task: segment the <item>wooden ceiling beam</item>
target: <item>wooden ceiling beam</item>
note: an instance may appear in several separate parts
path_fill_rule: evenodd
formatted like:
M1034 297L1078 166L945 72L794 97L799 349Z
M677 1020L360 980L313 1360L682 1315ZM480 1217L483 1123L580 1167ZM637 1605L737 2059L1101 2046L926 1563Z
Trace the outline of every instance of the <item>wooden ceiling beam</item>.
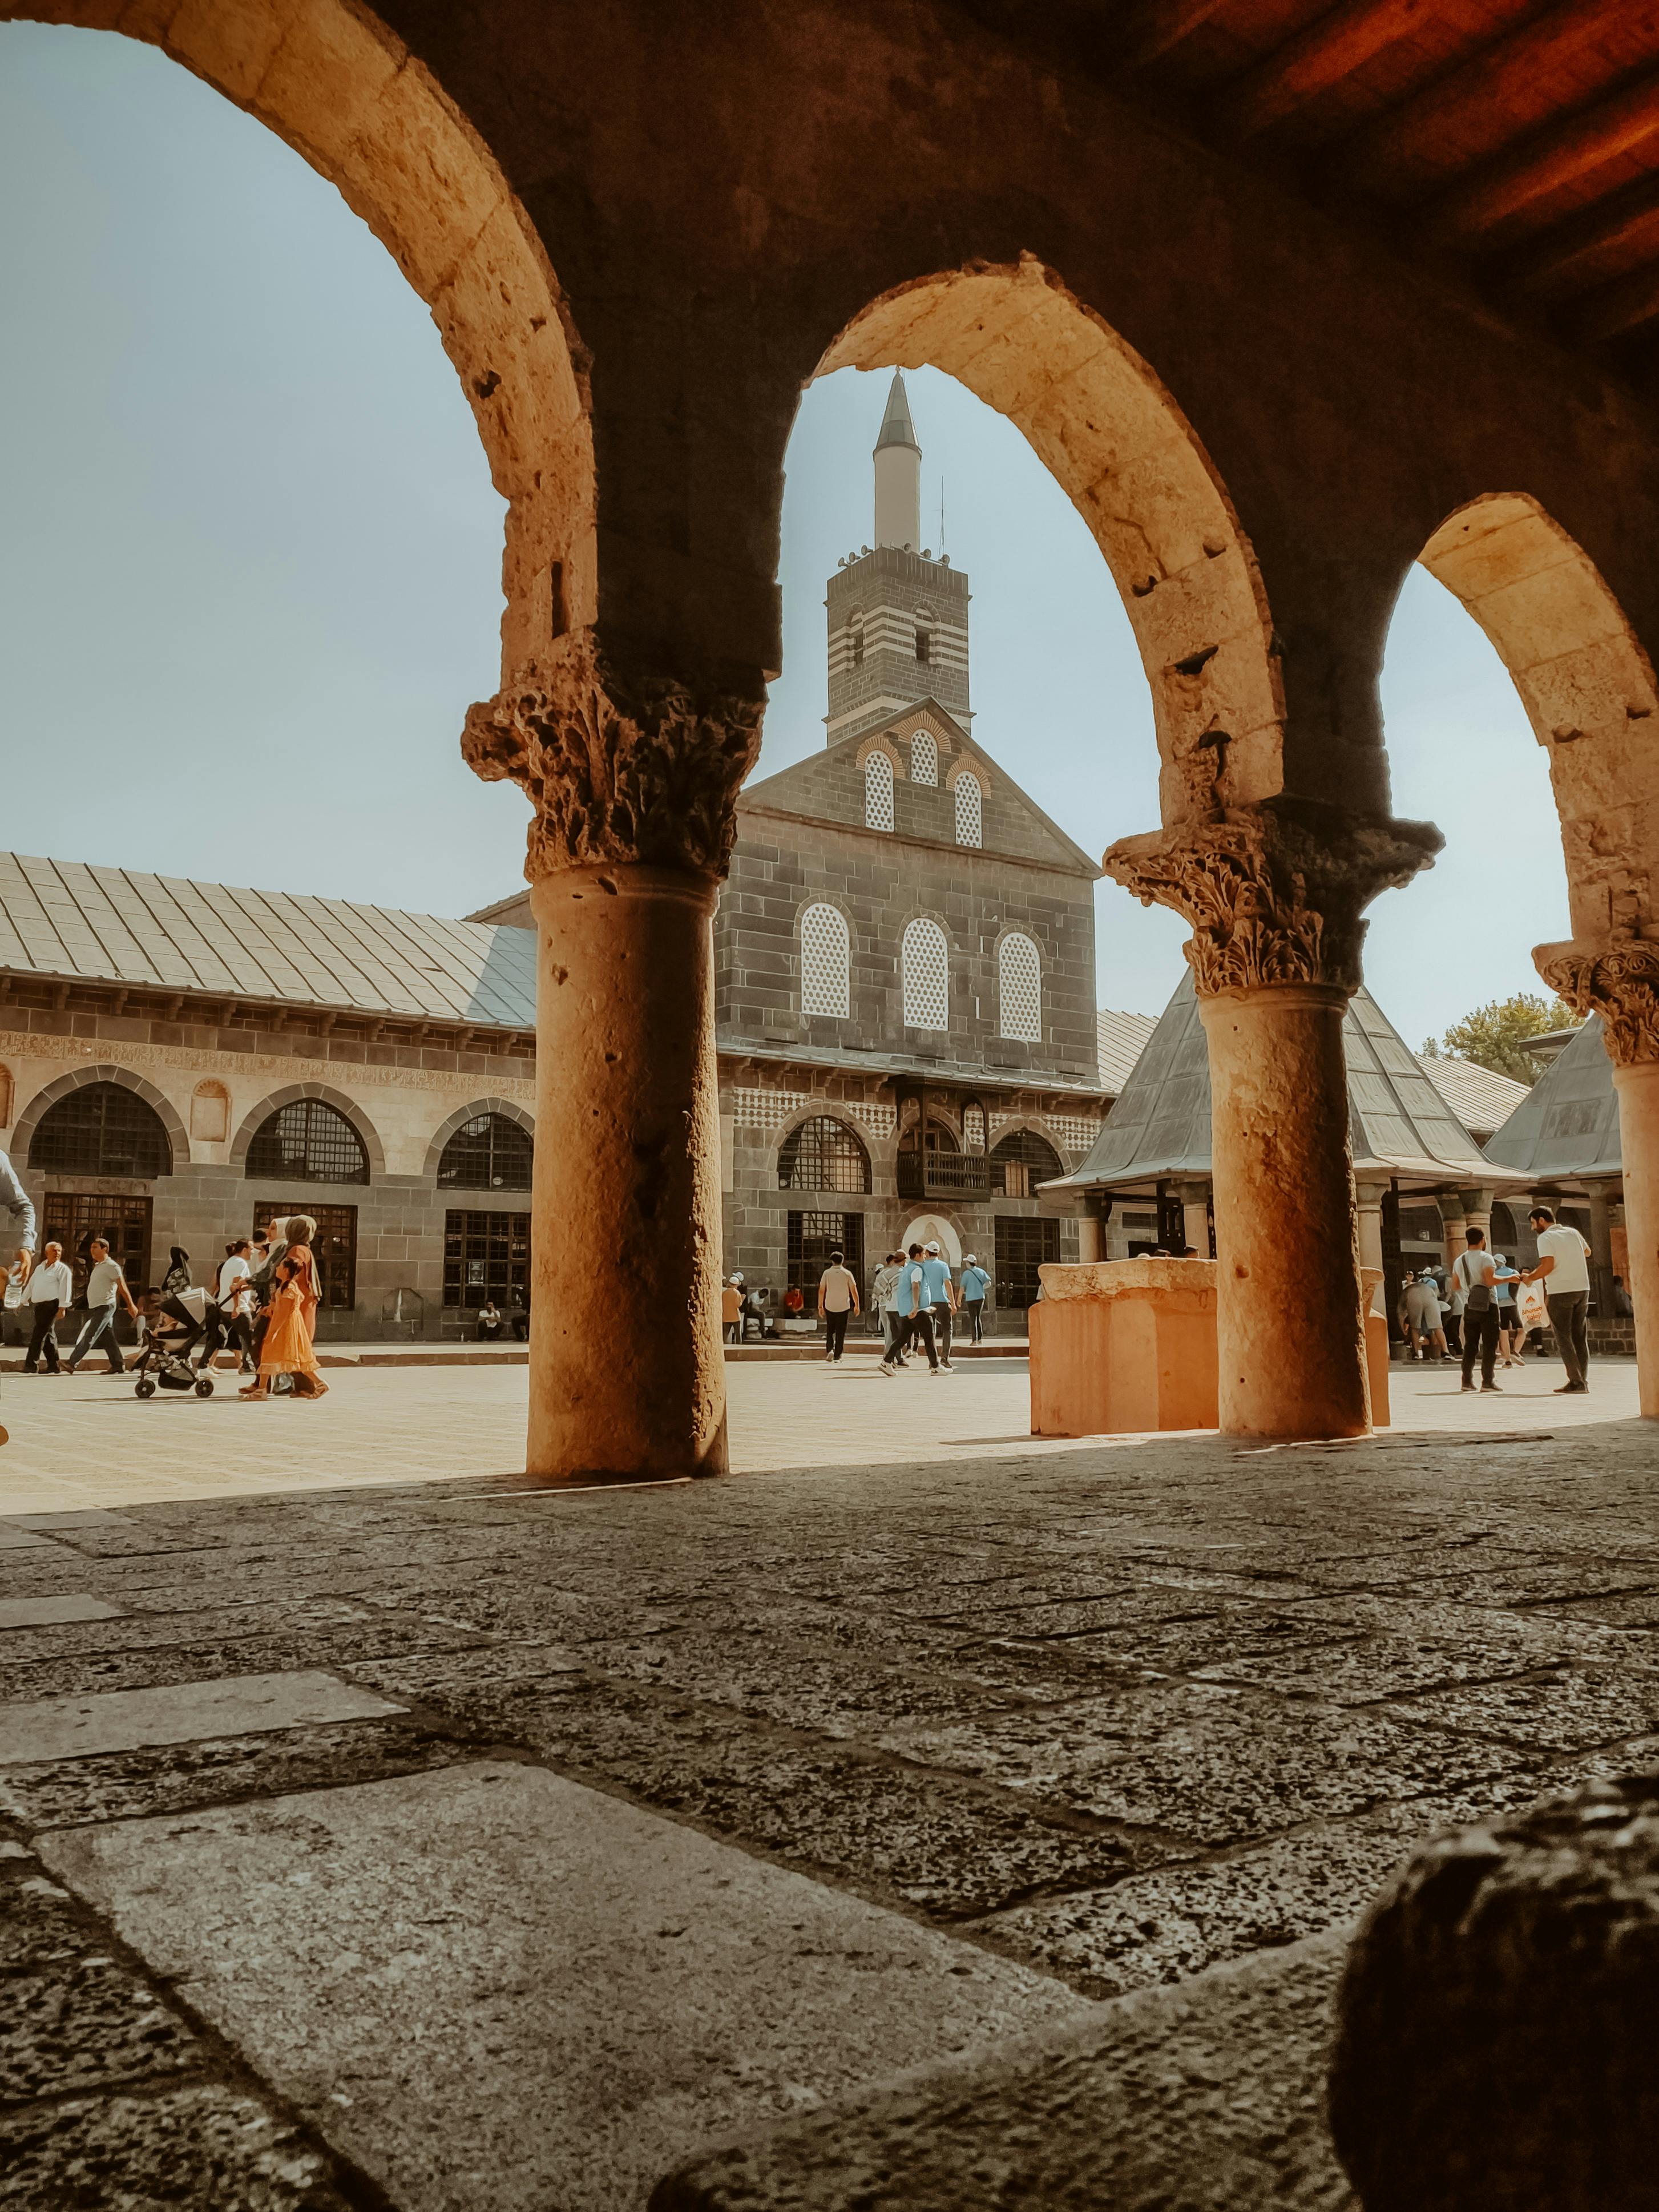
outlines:
M1226 3L1226 0L1146 0L1126 41L1124 58L1129 68L1145 68L1176 46Z
M1643 258L1659 254L1659 172L1555 228L1522 259L1510 265L1510 281L1516 291L1536 296L1561 298L1589 290L1605 279L1607 272L1597 265L1604 256L1635 252Z
M1610 99L1522 145L1515 154L1479 172L1469 184L1457 189L1436 209L1431 221L1431 234L1447 243L1467 242L1486 235L1555 191L1659 133L1659 70L1654 70Z
M1222 109L1237 136L1249 137L1270 128L1361 66L1435 12L1431 0L1343 0L1238 80L1224 96Z
M1607 33L1629 28L1631 0L1558 0L1558 4L1434 81L1367 130L1354 149L1354 173L1386 187L1392 173L1433 161L1442 143L1458 137L1458 124L1531 106L1540 85L1550 84L1557 71Z

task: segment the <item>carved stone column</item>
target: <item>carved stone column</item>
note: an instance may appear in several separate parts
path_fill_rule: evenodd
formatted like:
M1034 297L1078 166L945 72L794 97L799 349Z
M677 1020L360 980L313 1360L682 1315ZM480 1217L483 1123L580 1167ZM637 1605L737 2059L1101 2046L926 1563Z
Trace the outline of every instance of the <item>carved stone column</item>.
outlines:
M1226 1433L1272 1437L1363 1434L1370 1422L1341 1019L1359 979L1364 907L1382 888L1403 883L1429 862L1442 841L1431 825L1359 820L1326 807L1281 799L1117 844L1104 857L1105 870L1144 901L1172 906L1194 925L1188 951L1208 1042L1212 1101L1212 1171L1218 1265L1220 1425Z
M1609 938L1597 945L1565 944L1536 948L1534 960L1545 981L1580 1014L1600 1014L1619 1100L1624 1199L1641 1413L1659 1419L1659 944L1632 937Z
M1385 1275L1382 1225L1382 1205L1388 1186L1369 1183L1358 1186L1356 1193L1358 1249L1361 1267ZM1386 1283L1379 1282L1373 1292L1368 1310L1382 1315L1386 1311Z
M565 635L495 699L469 712L463 755L483 778L518 781L534 805L526 866L538 939L538 1058L527 1469L552 1481L714 1474L726 1467L726 1403L720 1321L721 1230L711 919L734 836L736 795L758 749L763 699L758 673L748 691L696 687L617 665L591 630Z

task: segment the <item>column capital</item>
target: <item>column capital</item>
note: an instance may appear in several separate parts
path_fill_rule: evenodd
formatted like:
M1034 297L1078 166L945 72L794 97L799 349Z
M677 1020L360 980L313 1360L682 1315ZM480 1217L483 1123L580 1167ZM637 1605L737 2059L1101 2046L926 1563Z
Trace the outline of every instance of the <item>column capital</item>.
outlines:
M1182 914L1194 927L1186 952L1200 996L1284 985L1314 986L1351 994L1360 985L1364 907L1382 889L1401 885L1431 863L1443 841L1433 824L1352 816L1322 803L1280 799L1116 843L1103 858L1105 872L1146 904L1163 903Z
M1593 1012L1601 1016L1607 1052L1617 1066L1659 1062L1659 944L1628 935L1594 942L1573 941L1536 947L1533 957L1540 975L1574 1011L1586 1017Z
M485 781L511 780L520 785L534 805L525 873L531 882L574 867L641 865L715 878L726 873L735 834L735 799L759 750L765 688L759 673L742 690L644 672L606 647L592 628L567 633L518 672L494 698L469 708L460 744L465 760Z

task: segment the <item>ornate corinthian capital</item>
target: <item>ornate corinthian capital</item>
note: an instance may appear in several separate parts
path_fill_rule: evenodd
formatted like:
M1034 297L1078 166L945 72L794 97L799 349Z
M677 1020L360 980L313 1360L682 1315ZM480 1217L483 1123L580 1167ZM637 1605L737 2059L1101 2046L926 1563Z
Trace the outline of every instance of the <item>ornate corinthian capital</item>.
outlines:
M1580 1015L1601 1014L1607 1048L1616 1066L1659 1060L1659 945L1632 937L1610 939L1596 945L1570 943L1536 947L1534 960L1542 978Z
M1315 803L1280 799L1115 844L1103 857L1104 870L1146 904L1163 903L1182 914L1194 927L1185 951L1200 994L1291 983L1322 985L1352 994L1361 982L1362 908L1382 890L1403 884L1431 862L1443 841L1431 823L1352 817Z
M588 629L563 635L492 699L469 709L461 743L464 758L483 780L513 780L525 789L536 811L529 833L526 874L530 881L574 866L639 864L712 876L725 874L734 836L736 796L758 751L764 700L757 677L753 694L738 694L623 672Z

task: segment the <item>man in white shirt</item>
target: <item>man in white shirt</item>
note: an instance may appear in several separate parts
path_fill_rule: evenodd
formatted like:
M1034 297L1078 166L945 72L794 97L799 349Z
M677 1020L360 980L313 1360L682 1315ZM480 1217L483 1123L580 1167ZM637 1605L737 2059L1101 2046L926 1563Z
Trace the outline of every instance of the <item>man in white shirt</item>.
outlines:
M842 1358L847 1329L850 1318L860 1310L856 1279L843 1263L843 1254L837 1249L830 1254L830 1265L822 1275L817 1288L817 1312L826 1328L826 1364L837 1364Z
M1588 1265L1589 1247L1577 1228L1557 1221L1552 1209L1540 1206L1531 1209L1528 1218L1537 1240L1538 1259L1534 1267L1521 1273L1523 1283L1543 1282L1549 1317L1568 1379L1556 1395L1583 1394L1588 1390L1587 1310L1589 1285Z
M90 1262L86 1285L88 1318L70 1355L65 1370L73 1376L81 1360L101 1340L105 1345L111 1374L120 1375L125 1371L114 1330L117 1295L125 1302L129 1314L137 1316L137 1310L126 1285L121 1264L112 1256L107 1240L94 1237L89 1243Z
M56 1375L62 1370L53 1328L59 1312L67 1310L72 1299L72 1275L58 1243L50 1241L45 1248L42 1258L29 1277L25 1297L31 1308L31 1334L23 1371L36 1374L44 1352L46 1373Z
M1481 1229L1471 1228L1466 1231L1467 1250L1456 1258L1452 1277L1463 1299L1462 1336L1462 1387L1464 1391L1474 1391L1473 1371L1478 1351L1480 1361L1482 1391L1497 1391L1494 1370L1499 1333L1499 1314L1495 1295L1496 1267Z

